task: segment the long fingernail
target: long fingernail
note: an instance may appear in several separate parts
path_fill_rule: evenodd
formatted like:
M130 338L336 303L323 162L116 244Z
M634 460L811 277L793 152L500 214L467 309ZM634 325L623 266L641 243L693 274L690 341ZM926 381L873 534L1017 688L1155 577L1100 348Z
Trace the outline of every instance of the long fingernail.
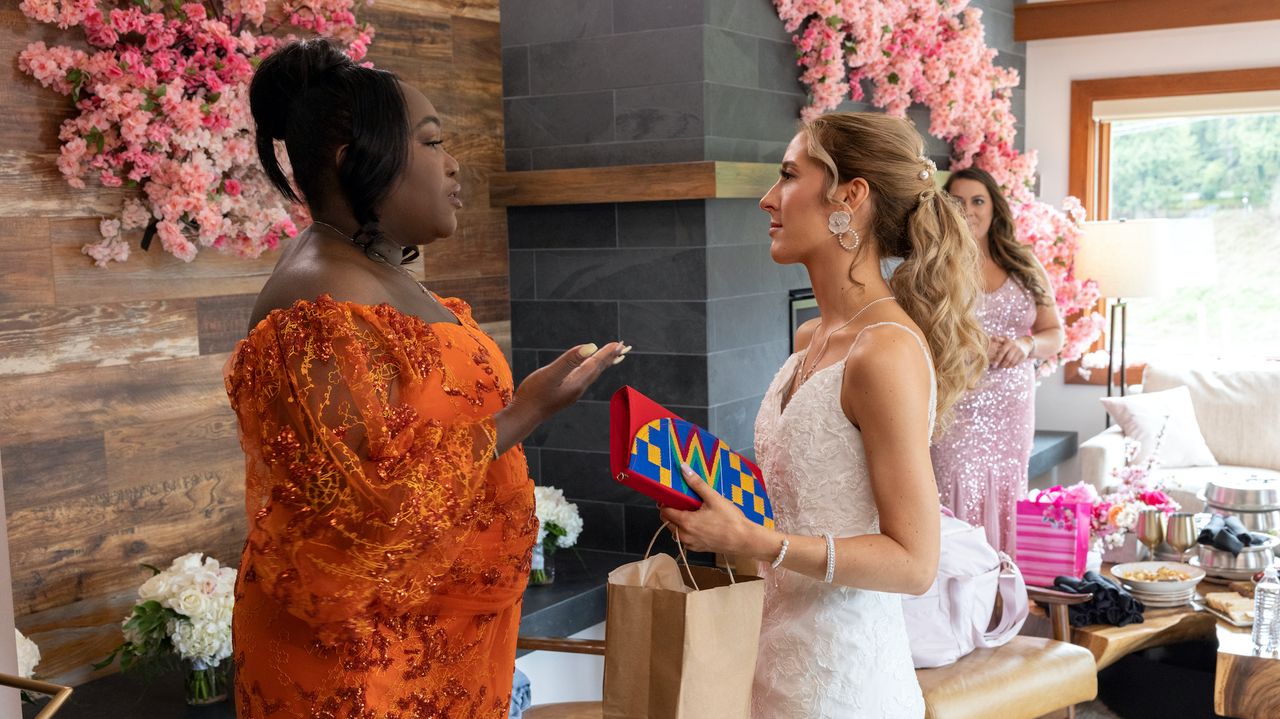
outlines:
M598 350L598 346L594 343L590 343L580 347L579 352L580 356L584 357L589 357L595 354Z
M626 355L621 355L612 360L612 365L619 365L622 361L626 359Z
M621 355L625 355L629 353L633 348L632 346L628 345L624 345L622 350L618 353Z

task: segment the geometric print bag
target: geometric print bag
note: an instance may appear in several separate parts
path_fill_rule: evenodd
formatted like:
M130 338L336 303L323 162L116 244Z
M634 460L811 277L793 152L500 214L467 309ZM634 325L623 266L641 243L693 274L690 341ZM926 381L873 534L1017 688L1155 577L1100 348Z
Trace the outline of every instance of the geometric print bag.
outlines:
M684 480L680 465L685 463L700 477L741 510L748 519L767 528L774 528L774 516L762 473L757 465L734 451L722 440L701 427L684 420L631 387L623 387L611 399L610 446L611 472L616 481L648 496L663 505L682 510L694 511L703 503Z

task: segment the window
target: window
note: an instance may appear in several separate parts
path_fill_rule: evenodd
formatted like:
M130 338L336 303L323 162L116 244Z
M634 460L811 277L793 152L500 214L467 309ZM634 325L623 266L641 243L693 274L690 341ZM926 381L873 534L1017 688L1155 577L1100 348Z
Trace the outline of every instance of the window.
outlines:
M1201 218L1211 229L1212 254L1201 251L1195 267L1196 285L1178 289L1167 297L1130 300L1127 345L1130 361L1176 356L1187 357L1280 358L1280 111L1216 115L1173 116L1109 121L1104 152L1110 162L1102 194L1109 218Z

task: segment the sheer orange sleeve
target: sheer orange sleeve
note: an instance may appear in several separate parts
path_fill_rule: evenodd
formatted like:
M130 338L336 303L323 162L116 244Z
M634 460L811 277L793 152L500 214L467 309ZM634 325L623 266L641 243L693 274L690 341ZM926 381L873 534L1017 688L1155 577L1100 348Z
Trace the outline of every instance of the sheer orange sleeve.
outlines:
M381 618L439 604L453 611L484 613L512 605L523 589L519 567L483 559L511 555L493 544L527 542L527 536L489 537L487 508L503 502L502 489L486 482L486 472L494 458L496 434L492 414L502 405L484 401L498 382L474 355L477 350L385 306L376 308L322 300L271 313L240 346L226 370L227 389L239 418L247 464L246 499L250 528L246 570L280 605L315 628L322 639L366 635Z

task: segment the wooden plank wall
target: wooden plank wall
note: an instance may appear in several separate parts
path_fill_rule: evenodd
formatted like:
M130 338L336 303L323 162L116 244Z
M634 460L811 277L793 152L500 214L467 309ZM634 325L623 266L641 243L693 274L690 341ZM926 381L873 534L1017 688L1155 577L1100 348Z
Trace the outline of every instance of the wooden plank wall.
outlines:
M252 261L205 252L189 265L155 249L107 269L95 268L79 247L95 237L98 220L120 208L121 192L69 189L55 169L57 127L70 110L67 101L17 71L16 54L32 40L67 43L74 35L28 22L13 0L0 3L0 51L9 73L0 89L5 114L0 120L0 440L17 624L43 651L39 674L55 682L78 684L96 675L89 667L120 641L119 624L146 575L139 563L164 564L186 551L205 550L223 562L236 563L244 537L242 457L220 374L229 352L244 333L254 296L271 270L275 257ZM506 211L487 206L487 175L503 169L501 68L497 0L380 0L366 11L378 32L370 58L428 94L444 117L447 147L461 160L467 208L460 218L460 235L430 247L424 257L428 287L472 301L478 318L509 348Z

